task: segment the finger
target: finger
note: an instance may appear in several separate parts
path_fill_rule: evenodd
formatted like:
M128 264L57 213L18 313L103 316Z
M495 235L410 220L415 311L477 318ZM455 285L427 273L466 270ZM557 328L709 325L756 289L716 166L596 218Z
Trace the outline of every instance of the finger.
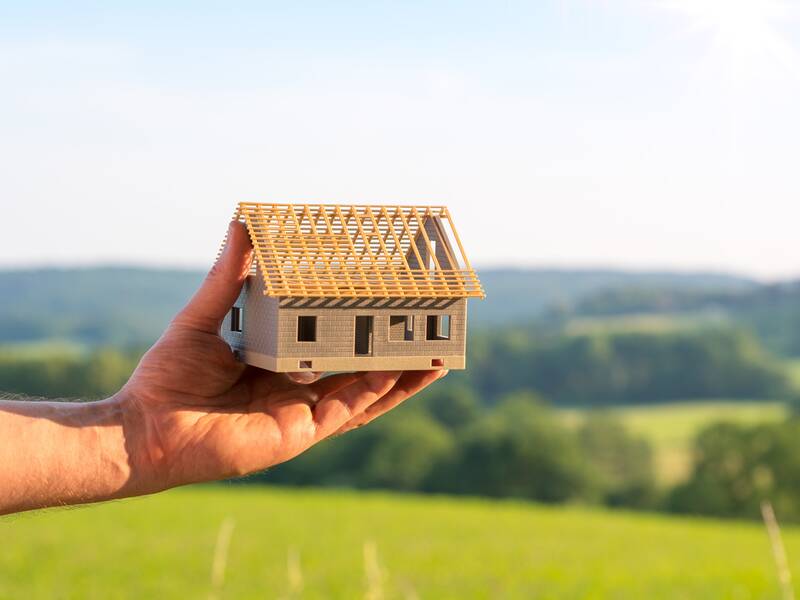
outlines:
M448 372L447 370L406 371L398 380L391 390L379 400L370 406L362 413L348 420L336 433L340 434L362 426L395 408L404 401L413 396L437 380L444 377Z
M318 399L323 397L341 388L354 382L357 378L356 373L344 373L335 375L327 376L320 372L314 372L314 375L318 377L316 381L306 384L301 381L295 381L297 373L276 373L268 371L262 371L270 376L272 388L277 389L297 391L297 385L302 385L311 390Z
M217 333L223 319L238 296L249 271L253 254L253 249L245 225L237 221L232 221L228 229L225 247L198 290L186 306L176 318L176 322L183 322L197 329L211 333Z
M358 375L353 383L331 393L320 400L314 408L314 419L316 426L317 441L327 437L340 428L347 422L364 411L391 390L398 380L402 372L391 372L375 371Z
M324 372L307 371L301 372L293 372L285 374L288 379L293 382L299 384L310 384L315 382L321 378L324 374Z
M340 373L327 376L319 380L312 385L320 398L322 398L357 381L364 373Z

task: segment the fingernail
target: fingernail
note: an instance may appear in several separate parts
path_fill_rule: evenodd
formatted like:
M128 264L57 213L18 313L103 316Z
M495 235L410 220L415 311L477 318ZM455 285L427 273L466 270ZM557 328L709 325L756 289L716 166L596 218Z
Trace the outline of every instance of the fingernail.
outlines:
M314 382L320 377L320 373L316 372L308 371L303 372L295 372L286 374L289 379L296 383L301 384L309 384Z
M440 373L438 378L440 379L445 377L449 372L449 370L447 369L443 369Z

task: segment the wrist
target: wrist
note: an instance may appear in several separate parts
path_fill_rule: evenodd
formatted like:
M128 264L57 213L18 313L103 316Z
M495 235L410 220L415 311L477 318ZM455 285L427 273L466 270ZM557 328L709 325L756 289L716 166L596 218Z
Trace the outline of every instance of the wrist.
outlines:
M122 442L118 447L120 451L118 460L124 461L128 476L127 481L120 491L120 497L141 495L161 491L167 488L164 477L157 474L163 461L153 451L154 446L152 442L153 432L134 393L126 386L107 401L119 415L120 431Z
M86 462L93 467L86 474L90 479L83 484L89 496L86 500L90 502L121 498L150 493L148 482L152 481L141 451L141 421L134 406L127 401L124 394L118 393L108 399L71 405L77 412L75 419L81 439L79 443L83 451L75 451L71 454L76 458L86 453L94 457ZM82 470L75 464L76 473Z
M82 403L73 406L80 412L76 419L80 422L81 444L88 452L94 454L94 460L90 461L93 466L93 473L89 474L95 483L86 489L95 497L90 500L114 499L132 495L129 491L133 484L135 470L132 464L127 436L124 408L121 402L115 396L105 400ZM81 455L75 452L76 457Z

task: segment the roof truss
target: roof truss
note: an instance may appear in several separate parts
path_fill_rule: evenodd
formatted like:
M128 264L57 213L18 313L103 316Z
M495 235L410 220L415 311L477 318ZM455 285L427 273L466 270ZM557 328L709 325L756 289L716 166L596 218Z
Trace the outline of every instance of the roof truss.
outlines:
M254 269L260 272L265 284L265 294L273 296L342 298L347 297L432 297L436 298L484 297L483 289L466 256L448 210L443 206L402 206L239 203L235 217L246 224L255 250Z

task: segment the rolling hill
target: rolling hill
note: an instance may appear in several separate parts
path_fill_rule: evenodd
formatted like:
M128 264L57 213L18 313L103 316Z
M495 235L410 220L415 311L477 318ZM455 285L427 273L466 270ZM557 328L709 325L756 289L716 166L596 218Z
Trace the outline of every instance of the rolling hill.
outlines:
M192 294L204 275L198 271L164 270L127 267L99 267L95 268L12 270L0 271L0 344L60 340L86 345L146 345L156 339L170 319ZM672 290L687 290L697 294L742 294L759 288L755 282L745 278L709 273L684 274L664 272L642 273L609 270L485 269L479 272L487 293L487 300L470 303L470 315L474 326L498 326L541 318L549 309L571 310L584 299L614 289L654 288Z

